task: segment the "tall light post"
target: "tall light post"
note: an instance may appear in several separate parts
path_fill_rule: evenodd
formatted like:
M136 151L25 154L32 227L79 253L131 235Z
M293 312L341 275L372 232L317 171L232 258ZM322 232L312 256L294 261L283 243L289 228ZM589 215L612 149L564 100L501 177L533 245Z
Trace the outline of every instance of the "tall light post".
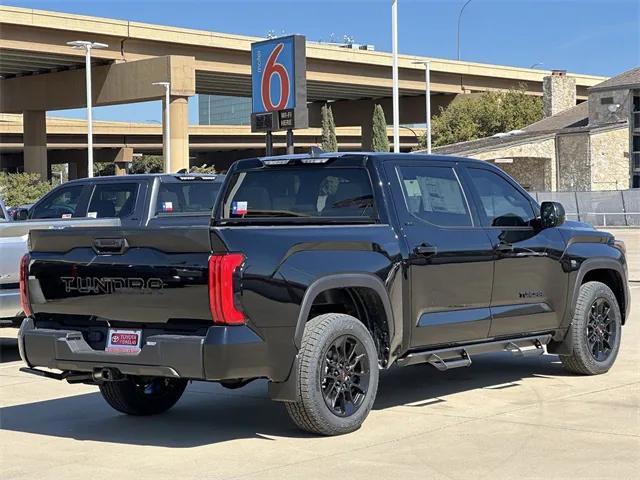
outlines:
M414 64L421 64L425 66L425 94L426 98L425 102L426 122L427 152L428 154L432 154L432 144L431 121L431 97L430 74L430 61L415 61Z
M107 48L108 44L88 41L77 41L66 42L68 45L78 49L84 49L85 53L85 58L87 109L87 120L88 132L87 136L88 158L88 177L93 177L93 169L94 165L93 158L93 136L92 113L92 90L91 67L91 49Z
M467 6L472 0L467 0L462 7L459 12L458 18L457 33L457 60L461 60L460 45L460 33L461 19L463 12Z
M163 112L163 146L164 168L164 173L170 173L171 159L171 141L170 118L170 82L154 82L153 85L163 86L165 90L165 98Z
M400 149L399 134L399 97L398 74L398 49L397 26L397 0L392 0L392 82L393 90L392 94L393 114L393 141L394 145L393 149L394 153L399 153Z

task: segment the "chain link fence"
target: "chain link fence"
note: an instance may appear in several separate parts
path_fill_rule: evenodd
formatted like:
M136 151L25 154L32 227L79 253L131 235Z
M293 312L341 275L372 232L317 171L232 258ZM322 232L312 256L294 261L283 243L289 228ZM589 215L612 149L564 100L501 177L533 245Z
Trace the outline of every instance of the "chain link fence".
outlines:
M602 191L552 192L530 192L533 197L540 203L544 201L555 201L561 203L565 209L567 219L586 222L596 226L610 227L623 226L640 227L640 188L630 190Z

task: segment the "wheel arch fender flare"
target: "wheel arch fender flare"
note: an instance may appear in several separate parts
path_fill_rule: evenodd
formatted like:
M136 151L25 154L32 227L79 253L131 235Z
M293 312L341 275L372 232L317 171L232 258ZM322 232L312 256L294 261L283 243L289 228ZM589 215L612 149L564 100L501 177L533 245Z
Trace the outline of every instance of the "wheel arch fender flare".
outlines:
M299 349L301 345L305 327L314 301L319 294L326 290L341 288L369 288L376 292L380 299L384 308L389 332L389 338L391 343L401 329L396 328L395 321L388 292L382 280L373 274L363 273L342 273L321 277L315 280L307 289L303 298L296 326L294 337L295 346Z
M569 302L562 325L565 327L561 330L562 335L555 338L547 347L547 352L563 355L567 355L571 354L569 346L571 343L572 330L569 328L573 318L581 286L585 277L590 271L599 270L612 270L619 274L624 283L626 280L626 276L622 264L618 261L612 258L604 258L600 257L586 259L580 266L570 287L567 298ZM625 283L623 287L624 300L626 303L626 311L628 316L629 304L629 295L628 288Z
M569 322L573 315L580 288L586 275L590 272L596 270L614 270L620 277L623 284L623 293L625 305L620 306L626 313L628 318L629 302L629 295L627 281L627 277L622 264L614 258L590 258L583 261L577 272L575 280L571 286L571 299L570 307L567 312Z

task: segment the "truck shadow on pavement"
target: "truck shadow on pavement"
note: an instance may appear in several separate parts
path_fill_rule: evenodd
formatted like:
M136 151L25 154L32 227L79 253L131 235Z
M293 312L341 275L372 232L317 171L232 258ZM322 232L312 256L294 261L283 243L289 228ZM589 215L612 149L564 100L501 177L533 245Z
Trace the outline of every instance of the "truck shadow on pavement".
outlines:
M243 389L230 391L215 383L193 382L183 397L174 408L165 414L153 417L133 417L120 414L111 409L97 392L11 406L0 409L0 429L11 431L102 442L182 448L188 448L245 438L260 438L271 442L270 436L296 438L304 438L310 436L297 430L289 419L284 406L269 400L265 381L256 381ZM447 403L447 396L471 390L505 385L517 387L517 381L530 377L566 376L557 356L547 355L538 358L516 359L507 354L483 355L469 368L462 368L442 373L427 364L391 370L382 374L374 410L383 410L429 399ZM42 380L32 383L40 391L45 391L44 384L52 380ZM459 408L454 412L462 416L470 412ZM54 389L73 388L64 384L57 384Z

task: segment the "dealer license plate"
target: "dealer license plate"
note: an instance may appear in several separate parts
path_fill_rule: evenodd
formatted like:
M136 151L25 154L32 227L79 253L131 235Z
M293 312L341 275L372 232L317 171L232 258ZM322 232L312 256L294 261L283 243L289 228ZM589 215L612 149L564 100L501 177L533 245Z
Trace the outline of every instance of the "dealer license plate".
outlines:
M142 335L141 334L141 330L115 329L109 329L107 344L105 350L106 352L129 353L135 354L140 352L141 348L140 347Z

